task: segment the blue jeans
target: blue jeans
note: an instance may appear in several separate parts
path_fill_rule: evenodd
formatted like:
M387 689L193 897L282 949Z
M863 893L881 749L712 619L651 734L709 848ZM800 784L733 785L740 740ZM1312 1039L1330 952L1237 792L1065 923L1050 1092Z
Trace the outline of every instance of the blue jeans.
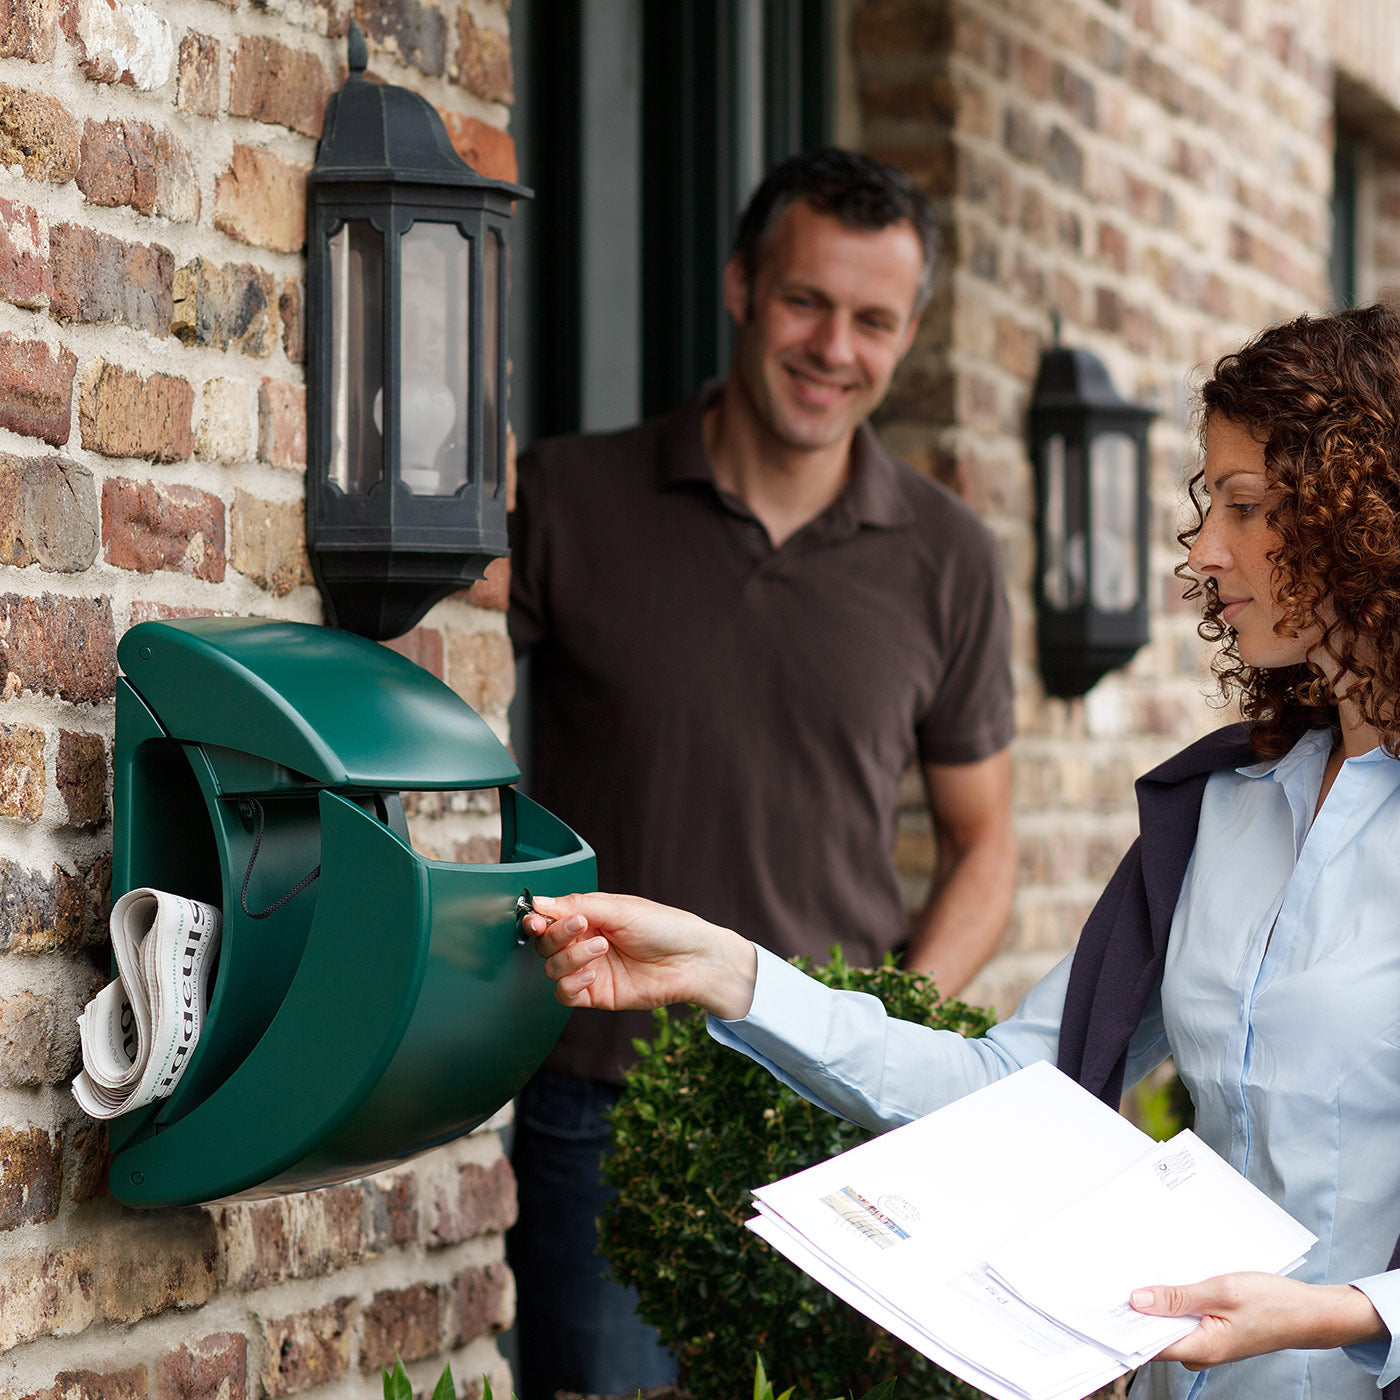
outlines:
M597 1252L597 1218L615 1193L601 1178L601 1160L610 1142L610 1127L601 1115L621 1097L619 1087L539 1072L517 1096L512 1156L520 1205L519 1222L507 1237L507 1252L518 1290L516 1327L520 1353L519 1400L552 1400L560 1389L590 1395L628 1395L675 1380L677 1362L653 1329L636 1317L637 1292L605 1277L609 1266Z

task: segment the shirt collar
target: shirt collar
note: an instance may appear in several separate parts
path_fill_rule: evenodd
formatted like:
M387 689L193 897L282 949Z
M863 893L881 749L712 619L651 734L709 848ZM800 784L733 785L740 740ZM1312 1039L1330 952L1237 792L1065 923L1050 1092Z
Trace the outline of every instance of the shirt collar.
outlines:
M854 527L895 528L913 523L914 515L899 484L900 463L882 447L869 423L859 424L853 440L851 480L822 517ZM673 415L660 437L656 466L658 481L663 488L697 481L718 490L710 462L703 448L702 416L722 390L724 380L711 380Z
M1251 778L1274 777L1277 782L1288 784L1296 775L1309 776L1313 767L1323 768L1334 743L1334 731L1327 728L1307 730L1288 752L1276 759L1264 760L1237 768L1238 774ZM1348 761L1363 763L1398 762L1379 746Z
M1277 758L1263 760L1239 767L1236 771L1241 775L1250 778L1272 777L1277 781L1286 785L1297 775L1306 773L1312 766L1324 766L1333 742L1333 733L1329 728L1307 730L1286 753Z

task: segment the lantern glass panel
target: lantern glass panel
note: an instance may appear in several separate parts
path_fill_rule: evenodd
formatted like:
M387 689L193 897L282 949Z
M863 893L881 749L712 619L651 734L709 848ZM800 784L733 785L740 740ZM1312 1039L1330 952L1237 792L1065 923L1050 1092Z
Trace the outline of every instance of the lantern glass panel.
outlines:
M1125 432L1106 432L1093 437L1090 449L1090 497L1093 517L1092 528L1091 592L1093 605L1102 612L1120 612L1133 608L1138 601L1139 577L1137 507L1137 442Z
M402 291L400 330L399 478L417 496L451 496L468 481L468 417L470 286L470 242L455 224L418 221L404 233L401 245Z
M348 221L329 239L331 344L330 369L330 453L328 480L346 494L359 495L367 492L383 477L383 444L379 409L382 398L383 368L383 304L384 258L382 234L368 221Z
M1045 477L1042 576L1042 589L1046 604L1064 612L1083 603L1086 593L1082 454L1078 442L1068 442L1064 434L1053 434L1043 448Z
M503 299L502 276L504 268L500 230L488 228L483 245L483 339L482 394L483 490L489 495L494 494L501 481L501 366L499 348L501 322L500 309Z

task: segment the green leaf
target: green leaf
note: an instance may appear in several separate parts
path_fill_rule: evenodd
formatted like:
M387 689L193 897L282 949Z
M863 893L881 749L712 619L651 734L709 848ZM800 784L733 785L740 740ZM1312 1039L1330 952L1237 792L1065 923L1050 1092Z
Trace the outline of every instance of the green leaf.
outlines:
M753 1381L753 1400L772 1400L772 1387L768 1380L761 1355L755 1354L755 1367Z
M890 1400L899 1379L892 1376L875 1386L864 1395L860 1400Z
M396 1353L395 1361L392 1371L388 1368L383 1368L383 1392L384 1400L412 1400L413 1394L412 1386L401 1359Z
M448 1362L439 1378L433 1393L432 1400L456 1400L455 1387L450 1365ZM484 1400L490 1400L489 1393Z

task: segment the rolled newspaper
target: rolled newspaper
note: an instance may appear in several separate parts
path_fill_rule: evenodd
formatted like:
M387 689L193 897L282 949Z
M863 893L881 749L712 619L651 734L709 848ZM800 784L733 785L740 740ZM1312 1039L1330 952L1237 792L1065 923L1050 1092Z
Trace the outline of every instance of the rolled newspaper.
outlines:
M207 1006L209 973L220 936L220 910L196 900L142 887L123 895L113 907L110 928L119 976L88 1003L78 1019L84 1069L74 1079L72 1089L79 1106L94 1119L110 1119L169 1095L183 1074L198 1040Z

